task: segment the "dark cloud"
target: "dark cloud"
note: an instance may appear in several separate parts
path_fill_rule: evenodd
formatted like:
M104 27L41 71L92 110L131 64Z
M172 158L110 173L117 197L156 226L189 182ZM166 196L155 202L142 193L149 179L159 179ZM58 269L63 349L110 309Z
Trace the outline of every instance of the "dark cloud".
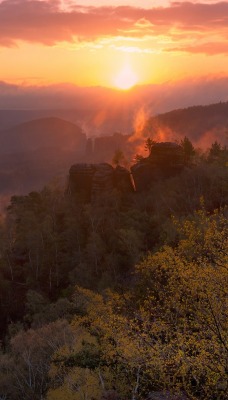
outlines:
M200 34L211 35L220 35L224 43L228 38L228 2L221 2L212 4L184 2L174 2L170 6L145 9L127 6L111 7L90 7L76 6L70 9L63 10L60 6L60 2L53 0L48 1L24 0L5 0L0 5L0 46L13 46L19 40L41 43L50 46L62 41L93 40L101 37L120 36L135 36L142 37L146 35L155 36L161 34L169 36L175 40L174 29L182 34L182 39L189 38L190 32L193 39ZM214 46L213 54L216 54L216 46ZM221 46L218 46L218 52L221 53ZM189 51L194 52L190 45ZM181 40L177 35L176 41ZM188 51L188 47L185 47L184 51ZM209 48L207 53L212 54ZM139 22L144 20L144 25Z

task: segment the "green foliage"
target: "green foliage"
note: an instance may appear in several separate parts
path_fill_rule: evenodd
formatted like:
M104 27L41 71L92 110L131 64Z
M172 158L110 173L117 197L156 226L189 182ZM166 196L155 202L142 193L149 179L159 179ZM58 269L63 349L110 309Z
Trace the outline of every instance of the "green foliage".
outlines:
M98 375L100 390L115 387L121 398L148 395L151 390L171 390L175 392L186 392L191 399L225 399L227 354L228 349L227 322L227 310L226 306L228 275L228 242L228 225L225 210L209 215L203 208L188 219L173 221L177 237L175 247L165 246L158 251L145 257L144 261L138 264L135 271L135 285L123 296L108 292L101 296L84 289L77 288L74 299L83 311L83 316L74 318L73 327L76 338L82 335L80 341L81 345L75 344L72 357L72 349L62 349L62 357L73 362L67 364L68 368L64 373L64 382L73 373L75 384L79 385L79 376L75 375L75 368L89 369ZM59 373L59 366L53 377L54 381Z
M209 150L209 157L213 158L215 157L219 157L220 153L221 155L222 148L221 144L216 141L211 145L211 146Z
M208 159L207 157L208 162L213 163L215 163L223 165L228 166L228 150L226 146L222 146L221 144L216 141L211 145L210 149L209 147Z
M221 382L226 383L227 343L227 310L226 306L228 274L228 245L227 241L228 233L228 226L225 211L221 213L216 212L212 215L207 214L204 210L200 210L190 219L175 223L179 237L175 247L164 247L158 252L147 257L137 268L137 283L138 299L141 311L139 315L141 327L145 329L144 334L148 336L147 331L151 333L150 343L160 347L159 353L166 354L162 367L163 381L167 383L168 387L180 387L195 398L216 399L225 398L225 393L221 389Z
M147 398L150 392L165 390L185 393L190 399L225 400L227 357L227 312L226 308L227 288L227 238L228 170L224 163L225 148L220 147L216 161L205 157L195 168L186 166L182 174L166 180L155 182L149 192L128 194L115 191L103 195L94 204L85 204L80 197L75 198L66 195L57 188L48 188L22 196L13 196L5 221L1 220L0 261L0 320L2 328L3 350L0 361L0 396L6 400L33 399L79 399L83 396L91 400L105 398L109 394L115 398L126 399Z

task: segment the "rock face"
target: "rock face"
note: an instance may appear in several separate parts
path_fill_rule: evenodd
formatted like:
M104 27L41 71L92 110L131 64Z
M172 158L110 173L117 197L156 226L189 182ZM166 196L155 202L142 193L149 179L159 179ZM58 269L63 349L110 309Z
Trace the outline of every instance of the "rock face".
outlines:
M164 142L160 143L156 143L152 148L149 157L143 159L139 162L131 167L131 170L135 185L136 191L142 191L148 189L151 185L151 183L159 179L164 179L175 175L183 169L184 165L184 158L183 151L181 146L175 143L169 142Z
M119 166L113 168L109 163L91 164L76 164L70 167L68 192L74 194L78 193L83 197L85 201L95 201L103 192L109 192L115 188L121 191L133 192L135 190L139 192L147 189L151 187L152 183L159 179L164 179L175 175L183 169L184 165L184 159L182 147L175 143L167 142L155 144L152 148L149 157L143 159L139 162L131 167L132 179L130 173L126 168ZM133 178L134 185L132 182Z
M130 172L125 168L121 166L117 166L115 170L114 171L114 186L118 189L122 191L126 191L130 192L133 191L133 184L132 184Z
M114 187L114 171L112 166L106 163L101 163L96 166L95 172L93 176L92 185L92 200L97 198L100 194L104 192L111 191Z
M184 158L183 150L181 146L175 143L171 142L162 142L160 143L156 143L152 146L151 151L149 157L150 161L155 164L160 166L160 167L165 169L169 169L170 167L175 169L178 167L183 165L183 156Z
M130 137L129 135L123 135L117 132L110 136L101 136L94 139L88 139L86 149L86 156L88 160L92 160L97 163L104 161L108 161L112 159L113 155L116 150L121 149L125 153L126 153L129 145L128 141Z
M131 182L130 173L128 170L122 167L118 166L114 169L110 164L106 163L102 163L98 164L76 164L71 167L69 173L69 179L68 192L74 194L78 193L83 197L85 201L93 201L97 199L101 194L105 192L109 192L115 188L122 190L129 191L133 191L133 186Z
M68 191L73 194L78 193L82 194L85 199L89 199L91 198L93 177L96 171L95 165L91 164L74 164L70 169L69 174L69 178Z

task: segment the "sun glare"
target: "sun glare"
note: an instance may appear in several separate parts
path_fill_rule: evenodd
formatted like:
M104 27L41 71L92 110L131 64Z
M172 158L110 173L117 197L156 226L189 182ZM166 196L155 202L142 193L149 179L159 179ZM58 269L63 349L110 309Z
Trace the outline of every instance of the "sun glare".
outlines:
M138 81L138 79L136 75L130 66L125 66L120 72L115 79L114 82L115 87L122 90L127 90L133 87Z

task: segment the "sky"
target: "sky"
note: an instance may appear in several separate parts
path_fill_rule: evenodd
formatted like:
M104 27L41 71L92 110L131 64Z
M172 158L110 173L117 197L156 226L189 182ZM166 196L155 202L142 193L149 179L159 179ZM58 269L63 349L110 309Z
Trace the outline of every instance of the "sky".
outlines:
M31 85L37 86L66 83L82 86L101 86L122 89L126 89L132 85L161 84L175 81L205 78L220 78L228 75L228 1L201 0L197 1L139 0L78 0L0 0L0 81L10 84L26 86Z

